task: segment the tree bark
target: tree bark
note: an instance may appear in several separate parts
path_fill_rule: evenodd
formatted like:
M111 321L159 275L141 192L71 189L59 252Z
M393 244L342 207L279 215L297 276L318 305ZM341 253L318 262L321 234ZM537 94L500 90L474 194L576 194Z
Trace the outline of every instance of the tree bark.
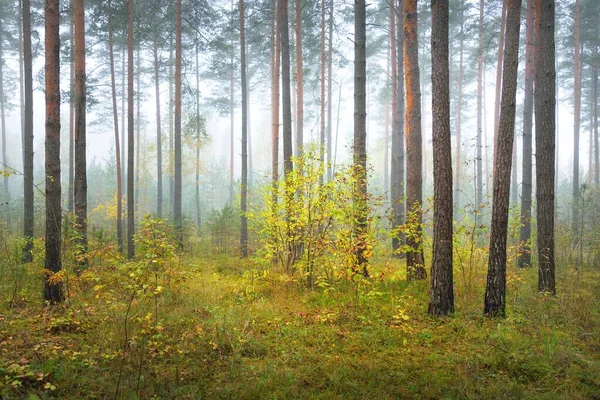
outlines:
M520 232L520 246L518 260L518 264L520 268L529 267L531 264L531 223L532 201L532 157L533 153L532 144L533 116L534 55L535 51L534 26L535 20L535 0L527 0L526 29L526 55L525 78L525 91L523 121L523 138L522 181L521 208L520 221L521 225Z
M109 57L111 80L112 101L114 130L115 134L115 148L117 183L117 242L119 251L123 252L122 214L122 200L123 196L122 189L122 169L120 151L118 116L117 104L116 85L115 75L114 52L113 38L112 13L108 18L108 37Z
M407 223L409 232L406 237L406 241L409 248L407 256L407 281L426 279L426 274L422 244L422 145L421 122L421 95L418 57L417 12L417 0L404 0L404 61L406 65L405 81L406 85L406 133L407 181L407 202L408 212Z
M59 83L60 65L59 0L45 0L45 84L46 118L45 164L46 186L45 193L46 197L45 256L44 300L52 304L61 303L64 299L61 283L52 280L53 275L57 273L62 269L61 260L61 205L60 156L60 88Z
M127 120L128 124L127 169L127 254L128 258L133 258L135 251L133 238L135 231L134 176L134 75L134 58L133 54L134 38L134 0L128 0L128 61L127 69L128 95Z
M283 129L283 143L284 173L286 177L293 171L292 155L292 139L291 128L292 124L291 111L291 97L290 74L290 47L288 17L288 0L280 0L281 4L280 10L281 14L281 31L282 75L282 85Z
M296 105L297 109L296 124L296 140L297 156L301 157L303 153L303 137L304 107L303 94L304 90L303 79L303 57L302 42L303 38L302 29L302 8L303 10L302 0L296 0L296 24L295 28L296 34L296 62L297 74L296 72L297 90Z
M175 116L174 139L174 222L180 247L183 243L182 220L182 134L181 130L182 118L182 27L181 0L176 0L176 25L175 68Z
M599 149L598 126L598 46L597 44L593 46L592 56L593 60L592 67L592 96L593 102L592 106L593 126L594 157L594 182L596 186L600 185L600 160L599 156L600 152Z
M162 219L163 215L163 186L162 155L162 139L161 120L160 87L159 62L160 64L158 53L158 32L155 30L153 37L153 47L154 69L155 90L156 110L156 126L157 134L156 133L157 156L157 218ZM155 29L159 29L156 26Z
M538 288L540 292L556 293L555 282L554 236L555 201L554 185L555 175L554 166L555 152L555 80L556 76L555 67L555 51L554 30L555 4L554 0L536 0L535 28L536 50L534 71L535 77L535 86L534 99L535 105L536 163L537 237L539 270L538 281Z
M493 161L495 166L495 162L497 150L498 135L501 100L501 93L502 77L503 73L502 69L504 53L504 45L506 28L507 0L502 0L502 5L500 26L498 54L497 58L496 81L494 112L494 157Z
M241 257L244 258L248 257L248 230L247 207L248 163L248 145L247 141L248 115L247 92L246 57L245 42L245 23L244 0L239 0L240 24L240 50L241 72L241 86L242 120L241 127L242 131L241 180L241 195L240 212L241 220L240 243Z
M581 23L580 8L580 0L575 0L574 15L575 21L574 44L574 146L573 169L573 191L572 226L573 236L580 247L582 245L579 243L580 231L579 218L580 174L580 137L581 115L581 78L580 74L581 70L580 53L580 27Z
M272 179L273 201L274 206L277 202L277 188L279 177L279 96L279 81L280 59L281 55L280 50L279 5L278 0L272 0L272 5L271 9L272 13L271 38L271 147Z
M434 183L434 204L433 257L431 270L429 314L437 316L451 314L454 308L453 279L453 244L452 240L453 232L452 166L451 149L450 112L448 36L449 32L449 11L448 0L432 0L432 27L431 40L432 62L432 109L433 113L432 128ZM460 100L461 76L459 78L459 104ZM457 145L457 152L460 152L460 141ZM457 109L460 116L460 104Z
M368 215L367 202L367 182L366 165L367 161L366 146L366 120L367 114L366 91L366 0L355 0L354 6L355 10L354 65L354 126L353 157L355 180L354 209L356 214L354 230L357 239L356 248L356 257L358 269L364 276L368 276L368 260L366 252L367 219Z
M75 25L74 29L75 39L74 45L75 59L75 158L74 194L77 241L80 254L87 252L87 172L86 149L86 87L85 44L85 17L84 0L74 0L74 19ZM78 263L80 269L87 263L83 260Z
M138 146L135 146L135 187L134 206L135 214L138 215L139 211L139 200L140 188L139 184L140 172L140 153L141 143L140 139L141 117L141 109L140 104L141 94L140 87L141 71L140 46L138 43L136 50L136 71L135 75L136 83L135 97L136 103L135 110L136 108L135 125L136 133L135 142Z
M169 138L168 161L169 191L169 213L172 217L174 214L174 195L175 191L174 170L174 73L173 66L174 68L173 51L173 40L171 37L169 48L169 103L168 107L169 117Z
M506 289L506 250L511 174L515 121L519 39L521 0L508 0L506 15L506 43L504 51L501 113L500 116L495 165L491 230L487 280L485 298L484 314L490 317L505 317Z
M34 161L33 138L33 87L32 70L31 31L30 0L23 0L23 47L25 108L24 112L23 167L24 189L24 237L23 262L29 262L33 261L32 251L33 247L34 223L34 189L33 165Z
M233 20L234 16L234 0L231 0L231 28L230 45L231 49L230 60L230 154L229 177L229 204L233 204L234 182L234 147L235 149L234 140L234 110L235 106L234 99L234 45L233 41L234 29L234 24Z

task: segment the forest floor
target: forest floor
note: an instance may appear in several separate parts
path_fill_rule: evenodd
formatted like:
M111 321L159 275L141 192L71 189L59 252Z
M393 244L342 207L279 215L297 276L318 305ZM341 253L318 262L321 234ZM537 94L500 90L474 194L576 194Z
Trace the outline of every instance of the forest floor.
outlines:
M376 262L372 280L344 281L331 287L309 291L287 276L252 269L252 264L232 257L217 257L210 259L187 259L180 265L186 279L174 290L155 286L153 296L126 296L112 291L101 265L90 267L87 284L73 292L68 306L42 307L40 297L41 279L31 266L20 286L16 302L9 308L11 279L3 278L0 311L0 397L4 399L161 398L289 399L294 398L384 399L389 398L553 398L583 399L600 398L600 271L589 268L577 273L571 268L559 267L556 297L537 294L537 270L509 268L507 318L491 320L482 316L485 270L456 271L456 312L452 318L427 317L428 282L405 283L403 261Z

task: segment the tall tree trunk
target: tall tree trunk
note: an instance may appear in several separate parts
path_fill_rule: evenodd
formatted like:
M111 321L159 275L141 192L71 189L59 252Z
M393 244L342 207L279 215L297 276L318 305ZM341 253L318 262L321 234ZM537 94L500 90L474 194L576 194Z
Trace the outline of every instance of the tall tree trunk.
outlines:
M24 67L23 63L24 53L23 30L24 16L23 18L24 13L23 0L19 0L18 3L19 11L18 22L18 26L19 66L19 79L20 101L20 108L21 148L23 160L24 162L25 146L25 104L24 81Z
M122 200L123 196L122 189L122 168L121 164L118 117L117 103L116 86L115 74L114 53L113 37L112 16L109 14L108 21L108 37L109 57L111 80L112 101L114 130L115 134L115 146L117 185L117 238L118 248L121 253L123 250L122 216Z
M6 137L5 104L6 100L4 92L4 81L3 70L4 66L3 51L3 40L2 33L0 30L0 123L2 146L2 162L5 168L9 164L6 151ZM8 175L4 174L3 180L4 204L9 205L6 214L6 228L8 233L11 234L11 218L10 201L11 203Z
M140 188L139 184L140 172L140 153L141 143L140 139L141 117L141 109L140 104L141 94L140 87L141 71L140 66L141 62L140 57L140 45L138 44L136 51L136 88L135 92L136 106L135 105L136 113L135 121L136 135L135 141L138 145L135 148L136 153L135 158L135 194L134 207L136 215L139 215L139 200Z
M494 169L496 162L495 162L497 150L498 134L500 113L501 99L501 88L503 71L502 69L505 45L504 47L506 27L507 3L508 0L502 0L502 5L500 26L498 54L497 58L496 79L495 99L494 108ZM495 169L493 171L495 174Z
M483 202L483 128L483 57L484 47L483 38L484 29L483 25L484 7L484 0L480 0L479 5L478 43L477 81L477 118L476 127L477 131L476 142L476 179L475 204L474 217L476 226L479 219L479 208Z
M271 147L272 179L273 201L274 206L277 202L277 188L279 177L279 97L279 81L280 59L281 55L280 51L279 4L278 0L272 0L271 9L272 13L271 38ZM301 132L299 128L297 132Z
M127 118L128 123L127 160L127 254L128 258L133 258L135 252L133 238L135 230L134 181L134 75L134 57L133 53L134 39L134 0L128 0L128 45L127 88L128 97Z
M432 131L434 175L434 217L433 240L433 257L431 271L429 314L438 316L451 314L454 308L452 239L453 235L452 162L451 151L450 110L448 39L449 28L449 17L448 0L432 0L432 27L431 40L432 62L432 108L433 112ZM460 100L461 76L459 76L459 104ZM460 141L457 145L457 152L460 152ZM461 62L462 60L462 37L461 39ZM457 111L460 117L460 104Z
M200 80L199 57L199 38L196 38L195 54L196 84L196 141L195 186L196 208L196 219L197 231L200 232L201 224L200 192L200 158L201 136L204 133L201 131L200 100Z
M555 284L554 233L555 205L554 201L555 193L554 178L555 136L555 49L554 32L555 4L554 0L536 0L535 28L536 50L534 71L535 77L535 90L534 94L536 122L535 126L536 142L536 170L537 230L538 258L539 267L538 288L540 292L556 293Z
M70 45L70 63L69 90L69 122L68 169L68 198L67 202L68 206L68 212L73 214L74 210L74 122L75 118L74 101L73 102L75 80L74 59L74 16L73 11L74 7L73 0L70 0L70 9L71 21L69 29Z
M326 107L325 106L326 102L325 91L325 18L325 0L321 0L321 26L320 49L320 129L319 154L320 162L323 164L325 160L325 129L326 125L325 116ZM323 180L323 176L321 176L321 183Z
M594 182L596 186L600 185L600 161L599 156L600 152L599 149L598 126L598 46L597 44L593 46L592 56L593 60L592 65L592 96L593 102L592 106L593 126L594 157Z
M506 43L504 51L501 112L500 116L495 164L492 217L487 280L485 298L484 314L490 317L505 317L506 289L506 262L507 254L506 250L511 173L515 123L519 39L521 0L508 0L506 15Z
M231 49L230 60L230 150L229 183L229 204L233 204L234 182L234 147L235 149L234 140L234 111L235 107L234 96L234 52L235 52L233 40L234 30L234 0L231 0L231 28L230 45Z
M78 238L79 251L85 253L87 250L87 172L86 149L86 87L85 44L85 19L84 0L74 0L74 17L75 25L74 29L75 39L74 47L75 57L75 160L74 192L76 227ZM79 263L80 268L86 264L85 261Z
M245 32L244 27L245 23L244 0L239 0L240 24L240 55L241 65L242 119L242 149L241 162L242 166L241 173L241 201L240 205L241 213L241 232L240 241L241 257L245 259L248 255L248 230L247 207L248 164L248 154L247 131L248 118L246 61L245 36Z
M510 202L511 206L518 206L518 172L517 168L518 158L517 151L518 153L518 138L515 138L514 141L512 156L511 158L512 162L511 172L512 174L511 180L510 197Z
M176 0L176 25L175 68L175 116L174 139L174 176L175 180L174 195L174 221L180 247L183 243L182 220L182 130L182 57L182 27L181 0Z
M389 33L389 41L387 50L386 73L386 80L385 85L386 91L384 113L384 137L383 144L384 149L383 162L383 189L384 193L388 193L389 189L389 151L390 119L392 91L391 86L392 69L391 49L395 42L395 6L393 3L389 5L390 15L390 19L388 27ZM388 87L391 90L388 92Z
M293 171L292 156L291 113L290 66L290 45L289 36L288 13L288 0L280 0L281 4L280 13L281 11L281 47L282 59L281 63L282 69L282 85L283 129L283 152L284 172L286 177Z
M368 276L368 260L366 252L367 219L368 215L367 200L367 182L366 165L367 161L366 146L366 119L367 115L366 110L366 6L365 0L355 0L354 51L354 126L353 157L355 180L354 208L356 213L354 230L357 239L356 252L357 266L364 276Z
M174 214L174 195L175 191L174 170L174 73L173 66L174 68L173 51L173 41L171 38L169 49L169 116L169 148L168 153L169 187L169 213L172 217Z
M328 48L328 53L327 57L328 69L327 88L328 92L327 99L327 148L326 152L327 154L327 160L326 171L327 181L329 182L333 179L332 164L332 78L333 74L332 69L333 65L332 61L333 57L332 43L333 41L333 0L330 0L329 7L329 25Z
M407 189L406 193L408 210L407 223L411 233L407 235L406 241L409 248L407 256L407 280L421 280L426 279L426 274L422 244L422 146L421 123L421 95L418 57L417 12L417 0L404 0L404 61L406 65L405 79L406 87L406 125Z
M581 70L580 53L580 0L575 0L574 14L575 20L574 45L574 146L573 169L573 192L572 225L573 237L578 241L580 231L579 218L580 162L580 137L581 115L581 78L580 74ZM577 244L581 247L581 242Z
M25 107L24 116L23 170L24 186L24 228L23 232L25 241L23 253L23 262L31 262L33 259L32 253L33 247L34 223L34 194L33 159L34 155L33 148L33 90L32 67L30 0L23 0L23 43L24 77Z
M533 119L533 100L534 66L535 40L534 35L535 11L535 0L527 0L526 29L526 55L525 78L525 91L523 121L523 142L521 211L520 220L520 247L518 259L518 265L522 268L531 266L531 223L532 201L532 158L533 154L532 143Z
M302 30L302 8L303 10L302 0L296 0L296 24L295 28L296 32L296 64L297 72L296 70L297 92L296 105L297 109L296 126L296 140L297 156L300 157L303 153L303 125L304 120L303 81L303 58L302 41L303 37Z
M157 160L157 218L162 219L163 215L163 182L162 159L162 140L160 102L160 77L159 72L160 64L158 53L158 32L155 31L153 37L153 47L154 69L155 90L156 110L156 130Z
M125 158L126 144L126 108L125 108L127 96L126 89L126 51L127 47L125 43L122 48L122 55L121 59L122 63L121 67L121 144L121 159L122 163L125 163L126 157ZM122 168L121 175L122 173L122 182L125 183L127 182L126 176L127 168ZM127 188L125 188L124 195L125 197L127 194Z
M45 261L44 300L52 304L60 303L65 299L62 291L62 284L52 279L54 274L59 272L62 268L61 261L61 195L60 166L60 88L59 83L60 63L59 0L45 0L45 80L46 114L45 166L46 184L45 195L46 193Z
M455 167L454 194L453 198L457 209L461 209L461 151L462 147L461 138L462 113L463 93L463 64L464 30L464 0L461 0L459 13L460 23L459 50L458 92L458 100L456 106L456 152Z

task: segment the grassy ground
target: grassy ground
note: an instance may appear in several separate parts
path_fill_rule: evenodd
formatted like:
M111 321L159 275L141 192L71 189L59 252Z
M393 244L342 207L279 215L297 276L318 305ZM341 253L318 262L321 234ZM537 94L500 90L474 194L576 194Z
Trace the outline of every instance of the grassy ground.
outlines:
M491 320L481 317L485 274L483 267L468 274L456 270L456 313L453 318L433 319L426 316L428 282L405 283L401 262L378 262L374 267L376 277L367 282L342 282L327 290L308 291L284 275L251 271L253 266L233 258L186 259L181 267L186 279L176 290L167 286L158 296L129 298L110 291L105 265L92 266L79 290L74 292L69 307L43 308L39 299L40 279L31 266L20 287L19 302L9 309L10 279L3 280L0 314L0 393L2 398L224 398L273 399L304 398L559 398L578 399L600 398L600 272L589 269L579 273L561 266L558 275L558 296L540 296L536 290L537 270L508 271L508 317L504 320Z

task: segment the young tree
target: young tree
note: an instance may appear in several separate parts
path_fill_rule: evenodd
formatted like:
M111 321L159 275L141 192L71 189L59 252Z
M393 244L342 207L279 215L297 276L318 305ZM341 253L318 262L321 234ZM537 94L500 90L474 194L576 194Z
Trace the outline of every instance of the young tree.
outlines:
M33 167L34 163L33 142L33 81L32 72L31 17L30 0L23 0L23 50L24 72L24 123L23 146L23 168L24 190L24 229L23 231L25 240L23 258L23 262L31 262L33 259L32 253L33 247L34 223L34 186Z
M540 292L556 293L555 282L554 236L555 195L554 191L555 169L554 159L555 155L555 81L556 76L555 67L555 47L554 34L555 0L536 0L535 28L536 48L534 71L535 77L535 87L534 98L535 104L536 170L537 232L538 258L539 269L538 288Z
M241 214L241 232L240 243L241 257L245 259L248 255L248 224L247 211L248 179L248 143L247 139L248 125L247 83L245 35L245 23L244 0L239 0L240 24L240 54L241 66L242 122L242 147L241 162L242 166L241 177L241 201L240 206Z
M533 153L532 148L533 112L533 93L534 69L533 60L535 48L534 40L535 0L527 0L526 29L526 41L525 92L523 118L523 144L521 212L520 220L521 224L520 233L520 248L518 258L518 264L520 268L531 266L531 220L532 198L532 157Z
M507 238L511 172L515 122L519 37L521 5L521 0L508 0L506 6L506 36L503 64L502 99L494 170L493 203L487 281L485 296L484 314L490 317L505 317L506 287L506 246Z
M84 0L74 0L74 28L75 40L74 44L75 62L75 152L74 159L75 165L74 188L75 214L76 219L75 224L78 235L78 243L80 248L84 253L87 249L87 173L86 150L86 87L85 44L85 19Z
M434 181L434 217L433 240L433 257L431 270L430 299L428 313L432 315L448 315L454 311L452 247L453 226L452 173L450 119L449 66L448 48L449 18L448 0L432 0L432 29L431 38L432 60L432 104L433 116L432 125ZM456 146L460 152L460 145Z
M406 65L405 79L406 87L406 133L407 181L407 201L408 211L407 224L411 232L407 233L406 241L409 248L407 256L407 280L421 280L426 279L426 274L422 244L422 146L421 123L421 97L418 54L417 15L417 0L404 0L404 61Z
M134 39L134 0L128 0L128 30L127 55L128 59L127 68L127 131L128 133L127 146L127 254L128 258L133 258L135 252L133 238L135 230L134 176L134 78L133 74L134 68L134 59L133 55Z
M64 299L61 283L52 279L53 275L61 270L61 202L60 159L60 89L59 81L60 65L59 8L59 0L45 0L45 79L46 113L45 170L46 180L46 218L45 265L44 300L52 304L61 303Z
M354 230L358 241L356 248L357 263L364 276L368 276L368 259L366 255L367 212L367 184L366 165L367 161L366 146L366 48L366 0L355 0L354 47L354 126L353 157L355 180L354 208L356 213Z
M181 134L182 100L182 23L181 0L176 0L176 20L175 73L175 121L174 144L174 161L175 165L174 178L175 182L174 193L174 219L175 227L180 245L182 244L182 151Z

